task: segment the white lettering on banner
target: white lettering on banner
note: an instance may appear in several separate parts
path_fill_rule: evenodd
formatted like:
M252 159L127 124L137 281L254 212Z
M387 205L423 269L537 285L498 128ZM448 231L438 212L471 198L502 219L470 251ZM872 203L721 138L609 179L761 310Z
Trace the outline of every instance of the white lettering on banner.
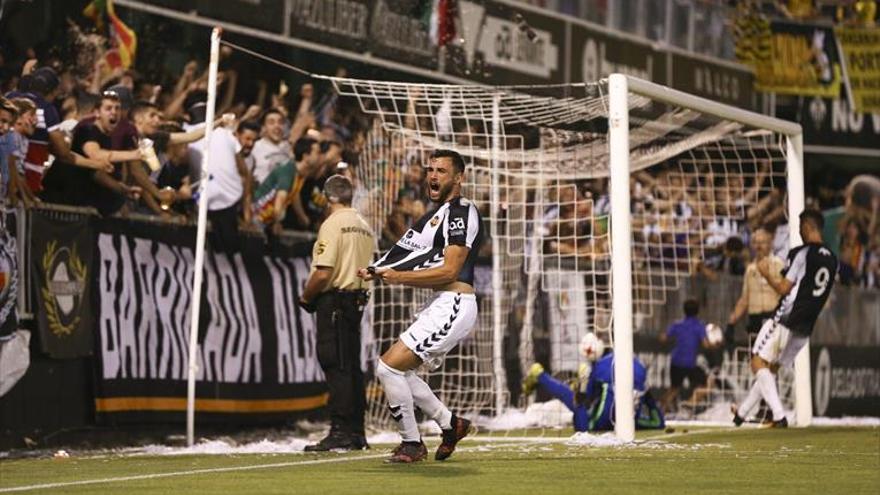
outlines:
M714 71L709 65L701 67L695 67L693 75L694 77L694 88L697 93L714 98L718 98L730 101L738 101L740 97L739 79L734 75L727 72L719 71Z
M504 19L487 16L481 32L478 48L482 53L487 63L493 66L505 68L538 77L549 78L552 72L558 69L558 46L553 43L551 33L540 29L533 29L536 36L534 41L530 40L527 34L519 30L517 24Z
M606 44L603 42L598 42L592 38L587 38L584 44L582 60L583 81L597 81L608 76L613 73L620 73L641 78L647 80L652 80L653 66L653 57L649 55L645 56L644 67L637 67L628 65L622 62L615 62L609 61L606 57Z
M299 308L296 302L297 298L308 275L308 267L294 261L292 267L286 261L265 256L264 260L268 269L272 283L273 295L273 306L275 317L275 329L277 340L277 353L278 383L290 383L324 381L324 375L317 363L315 347L315 335L314 317ZM297 330L298 326L302 330L300 339Z
M393 49L429 57L434 55L433 44L430 39L430 34L420 19L396 13L389 9L385 1L379 0L376 4L373 14L370 32L370 36L375 42Z
M98 240L99 253L98 290L100 300L99 323L102 373L103 379L162 379L185 380L187 376L193 258L192 249L139 238L100 234ZM249 275L241 256L212 255L207 257L205 266L206 332L200 347L197 380L233 383L261 383L264 378L261 358L264 346L257 303ZM309 258L282 259L266 257L265 261L272 283L271 302L275 315L277 341L278 383L320 382L325 378L317 362L315 318L297 307L296 300L309 271Z
M261 369L260 356L262 343L253 292L240 254L234 255L232 263L225 254L216 254L208 258L214 268L206 270L207 289L206 294L212 317L209 322L207 332L201 348L203 365L199 374L204 370L204 380L237 383L261 382Z
M118 339L118 324L115 324L115 302L116 298L115 289L118 272L118 261L117 252L112 243L113 237L106 234L100 234L98 238L99 267L98 274L98 294L100 303L99 324L98 323L101 355L102 378L107 379L118 378L120 366L120 355L117 344Z
M130 252L128 239L122 238L118 249L113 245L114 235L100 234L98 241L100 256L99 281L100 313L99 328L102 350L102 376L106 379L132 378L145 379L186 379L187 332L189 327L190 287L192 276L192 250L183 248L175 248L143 239L134 239L134 253ZM152 255L153 246L157 246L156 255Z
M832 378L831 397L842 399L880 398L880 369L864 367L858 368L845 368L833 367L831 371Z
M832 101L831 122L832 132L845 132L858 133L862 132L865 121L866 114L851 111L847 102L845 99L837 99ZM874 112L867 121L872 125L871 131L875 134L880 135L880 114Z
M362 40L367 39L368 35L367 29L368 9L366 5L356 2L341 0L293 0L293 9L295 22L310 28L325 32Z

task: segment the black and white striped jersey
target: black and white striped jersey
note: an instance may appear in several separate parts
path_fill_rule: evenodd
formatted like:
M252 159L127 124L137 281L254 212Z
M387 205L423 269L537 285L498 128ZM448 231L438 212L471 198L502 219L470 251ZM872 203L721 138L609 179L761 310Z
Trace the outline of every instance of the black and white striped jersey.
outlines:
M837 257L822 244L813 243L803 245L790 251L783 274L788 280L794 284L790 292L779 301L774 318L797 334L808 335L812 333L814 325L830 294L838 269Z
M481 217L474 203L464 198L456 197L445 203L435 210L427 213L413 225L389 251L373 265L377 267L388 267L400 271L416 271L443 265L445 248L450 245L466 246L470 250L456 280L473 285L474 275L474 266L478 251L483 239L483 229Z

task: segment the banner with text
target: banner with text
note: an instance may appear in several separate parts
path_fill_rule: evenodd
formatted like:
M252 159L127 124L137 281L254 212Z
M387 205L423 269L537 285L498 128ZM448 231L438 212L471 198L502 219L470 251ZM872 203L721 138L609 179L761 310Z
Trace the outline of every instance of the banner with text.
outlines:
M232 255L207 253L199 337L196 412L208 419L230 414L247 415L249 419L262 420L322 406L326 401L325 380L315 353L315 318L297 308L296 301L309 269L306 246L265 250L260 239L244 240L245 249ZM186 389L195 233L192 227L163 226L160 230L147 224L112 219L102 221L98 236L99 266L97 277L99 365L95 404L99 419L112 422L180 419L186 408Z
M93 218L47 210L32 210L31 215L31 227L30 250L32 285L35 299L35 310L41 350L54 358L77 358L91 355L93 346L94 311L91 282L93 278L94 235Z
M760 91L797 95L835 98L839 96L843 79L841 62L832 29L827 27L781 21L774 21L761 24L762 28L750 30L737 38L737 54L741 62L751 66L755 69L756 88Z
M835 28L836 39L840 45L846 69L846 80L847 90L851 92L855 112L871 112L880 113L880 28Z

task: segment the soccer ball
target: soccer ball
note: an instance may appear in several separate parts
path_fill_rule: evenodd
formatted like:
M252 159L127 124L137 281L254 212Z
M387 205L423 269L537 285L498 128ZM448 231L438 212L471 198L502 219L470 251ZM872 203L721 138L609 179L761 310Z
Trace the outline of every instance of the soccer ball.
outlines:
M595 361L601 357L604 351L604 344L602 340L597 337L593 332L588 332L582 339L580 343L580 353L589 361Z
M723 339L723 332L721 328L717 325L713 323L706 324L706 331L707 339L712 346L722 343Z

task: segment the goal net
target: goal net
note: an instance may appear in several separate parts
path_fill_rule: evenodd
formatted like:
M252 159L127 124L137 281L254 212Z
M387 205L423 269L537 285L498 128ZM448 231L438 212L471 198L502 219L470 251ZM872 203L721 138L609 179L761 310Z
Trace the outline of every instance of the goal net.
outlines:
M631 306L627 311L637 343L653 341L681 311L668 305L686 295L693 279L739 270L754 231L765 224L784 225L789 217L787 167L791 144L780 129L762 125L760 116L683 96L677 100L662 97L663 88L639 81L662 94L658 97L630 90L626 98L629 176L629 257L612 248L612 195L609 185L614 157L609 129L614 126L608 80L575 85L499 87L402 83L329 78L340 96L355 98L372 121L358 164L356 204L382 238L380 249L387 249L430 206L423 191L423 166L433 150L443 148L459 151L468 165L463 195L478 204L489 236L480 252L476 275L480 319L472 335L448 355L440 368L421 370L427 381L453 411L482 418L482 426L491 429L547 428L570 433L571 413L544 393L524 398L519 392L522 378L534 361L542 363L547 373L561 380L576 380L579 366L585 362L578 345L585 333L594 332L617 351L621 350L612 327L615 301L612 274L615 263L627 263L631 274ZM745 394L750 380L745 346L737 352L731 349L707 367L708 382L691 401L688 417L728 420L727 406ZM429 297L429 291L377 284L370 304L375 356L390 346ZM393 428L378 381L368 387L368 422L376 428ZM649 368L648 386L658 389L668 386L668 362L636 345L635 351ZM724 326L731 307L715 307L711 289L704 298L703 320ZM791 373L781 376L781 393L792 408ZM787 251L788 241L780 227L776 251Z

